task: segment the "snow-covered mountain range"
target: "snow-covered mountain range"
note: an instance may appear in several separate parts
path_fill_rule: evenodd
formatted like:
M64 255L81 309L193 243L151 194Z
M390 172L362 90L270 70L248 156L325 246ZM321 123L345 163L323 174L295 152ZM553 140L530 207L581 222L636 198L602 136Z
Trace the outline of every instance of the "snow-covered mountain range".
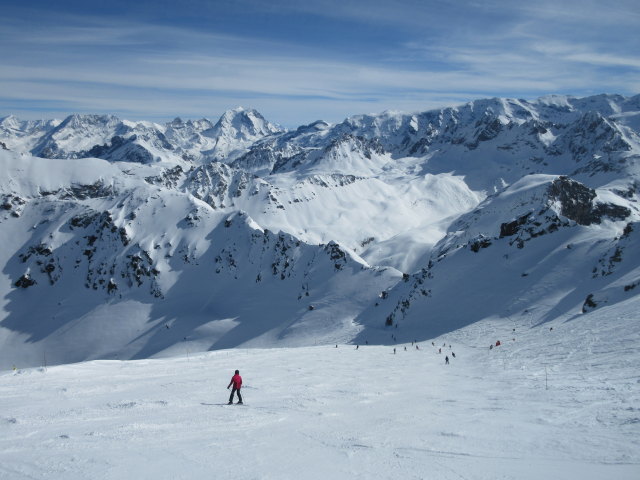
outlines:
M129 122L113 116L73 115L61 121L22 121L12 116L0 119L0 243L0 299L0 368L41 364L44 353L51 364L99 358L140 358L181 353L184 340L198 350L251 346L296 346L342 342L381 343L427 339L486 318L526 318L533 325L561 318L571 318L624 301L640 293L640 96L601 95L585 98L550 96L536 100L484 99L455 107L410 114L390 112L354 116L334 126L320 121L291 130L281 129L255 111L240 108L226 112L218 121Z

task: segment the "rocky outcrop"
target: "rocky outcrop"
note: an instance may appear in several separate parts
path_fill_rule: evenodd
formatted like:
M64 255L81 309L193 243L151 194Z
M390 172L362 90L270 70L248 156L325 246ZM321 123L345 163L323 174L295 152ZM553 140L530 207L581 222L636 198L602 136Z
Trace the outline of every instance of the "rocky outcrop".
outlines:
M225 164L217 162L212 163L195 168L188 174L183 187L197 198L205 202L215 209L224 208L228 206L233 206L233 200L241 196L248 188L255 177L247 173L235 169Z
M40 195L44 197L51 196L55 196L63 200L70 200L72 199L79 200L113 197L117 192L112 184L106 184L102 181L98 181L94 183L86 185L77 184L73 184L67 187L51 191L41 191Z
M37 282L33 279L31 277L29 273L26 273L21 276L14 284L15 287L22 288L26 289L27 288L36 284Z
M20 217L24 208L26 204L26 200L17 195L12 194L8 194L3 196L0 205L0 209L6 211L10 212L11 216L16 217Z
M580 183L567 177L561 176L551 184L548 190L549 198L551 202L558 202L560 206L560 214L574 221L580 225L600 224L604 218L610 218L614 220L623 220L631 215L631 211L627 207L616 205L609 203L593 203L596 196L596 192Z
M145 181L150 184L172 189L178 187L185 172L181 166L177 165L178 166L168 169L164 169L160 175L152 176L145 177Z

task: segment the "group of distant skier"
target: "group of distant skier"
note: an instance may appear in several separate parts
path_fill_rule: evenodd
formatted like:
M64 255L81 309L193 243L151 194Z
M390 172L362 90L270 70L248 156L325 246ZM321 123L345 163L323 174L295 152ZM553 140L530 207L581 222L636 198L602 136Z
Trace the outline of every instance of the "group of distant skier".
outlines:
M438 347L438 354L442 354L442 348L446 348L447 345L445 341L445 343L443 343L442 347ZM449 365L450 363L449 357L446 353L445 356L445 365ZM452 358L456 358L455 352L452 351L452 345L449 345L449 349L451 350L451 354ZM435 349L436 346L434 341L432 341L432 345Z
M238 395L238 400L237 404L243 404L241 393L242 379L239 373L239 370L235 370L235 373L231 379L227 389L233 387L230 395L228 405L233 404L234 395ZM446 341L441 347L435 345L435 341L431 341L432 347L437 348L437 353L442 355L442 349L447 347ZM501 346L501 341L499 340L494 343L496 344L491 344L489 348L491 350L496 347ZM452 345L448 345L452 359L456 359L456 354L452 350ZM418 343L415 339L411 344L416 350L420 350ZM445 365L450 365L450 360L449 355L445 353ZM397 348L393 347L393 354L396 354ZM392 340L397 341L394 334L392 335ZM356 345L355 349L359 350L359 345ZM407 346L404 346L404 351L407 351ZM338 348L337 343L334 348ZM554 330L551 326L550 331ZM517 339L513 338L513 342ZM515 334L515 329L512 330ZM368 346L368 340L366 343Z
M243 404L241 393L242 381L239 370L236 370L230 381L226 389L233 387L229 398L228 405L233 404L234 397L237 393L238 400L237 404ZM438 347L438 354L442 354L442 348L446 348L447 344L445 342L442 347ZM417 341L413 341L412 344L416 350L420 350ZM445 354L445 366L450 364L449 356ZM456 358L455 352L451 351L452 358ZM396 354L396 347L393 348L393 353ZM435 342L432 342L432 346L436 348ZM356 350L359 350L359 345L356 345ZM407 347L405 346L403 351L407 351ZM453 347L449 344L449 350ZM334 348L338 348L337 343Z
M417 340L411 341L411 347L415 346L415 350L420 350ZM445 366L450 364L449 356L445 354ZM444 342L443 346L438 348L438 354L442 354L442 348L448 346ZM393 349L393 354L397 354L397 349L395 346ZM455 354L452 350L451 354L452 358L456 358ZM397 340L393 334L392 338L395 342ZM355 349L357 350L359 349L359 345L356 345ZM404 351L407 351L407 346L404 346ZM435 342L432 342L432 346L435 347ZM335 348L338 348L338 345L336 343ZM449 344L449 349L453 348Z

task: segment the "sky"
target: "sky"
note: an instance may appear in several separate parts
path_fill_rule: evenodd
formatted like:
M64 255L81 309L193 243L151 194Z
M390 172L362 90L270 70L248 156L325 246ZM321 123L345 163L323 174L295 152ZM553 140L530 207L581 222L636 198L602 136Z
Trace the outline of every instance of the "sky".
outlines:
M351 115L389 110L418 111L459 104L483 97L508 97L532 99L549 94L589 95L603 93L640 94L640 3L636 0L543 0L532 2L493 0L401 0L395 1L315 0L307 2L283 0L112 0L108 2L88 0L28 1L3 0L0 21L0 117L12 114L24 119L61 118L72 113L111 113L130 120L167 121L175 117L217 119L225 110L239 106L258 109L269 121L291 128L320 119L335 123Z

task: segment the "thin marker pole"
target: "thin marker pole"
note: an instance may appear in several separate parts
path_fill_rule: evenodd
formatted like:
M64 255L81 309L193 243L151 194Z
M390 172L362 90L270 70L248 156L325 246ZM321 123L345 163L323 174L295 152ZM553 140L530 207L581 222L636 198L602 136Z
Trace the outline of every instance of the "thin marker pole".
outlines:
M548 377L547 368L545 365L545 390L548 390Z

